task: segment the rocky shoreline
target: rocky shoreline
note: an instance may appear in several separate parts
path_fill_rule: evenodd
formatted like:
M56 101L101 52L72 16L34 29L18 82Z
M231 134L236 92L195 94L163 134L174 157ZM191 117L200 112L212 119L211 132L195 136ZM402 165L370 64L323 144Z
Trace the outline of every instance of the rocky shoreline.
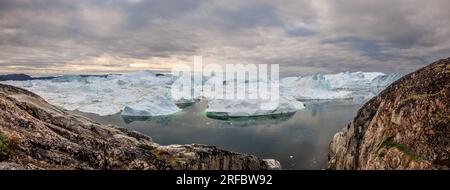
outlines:
M377 96L366 103L359 111L351 123L341 131L335 134L330 146L328 168L337 170L346 169L374 169L378 170L393 169L450 169L450 87L450 57L431 64L417 71L403 77L389 86Z
M150 137L126 129L113 126L107 126L96 123L84 117L70 113L58 107L49 104L43 99L34 93L12 86L0 84L0 169L92 169L96 170L115 169L126 169L141 170L145 169L158 170L176 169L195 170L261 170L282 169L278 161L270 159L261 159L255 156L222 150L213 146L201 145L176 145L162 146L152 141Z

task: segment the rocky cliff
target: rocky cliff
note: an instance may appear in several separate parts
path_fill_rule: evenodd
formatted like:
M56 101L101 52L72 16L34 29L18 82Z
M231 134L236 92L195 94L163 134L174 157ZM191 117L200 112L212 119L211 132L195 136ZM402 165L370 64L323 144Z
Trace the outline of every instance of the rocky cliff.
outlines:
M256 170L263 169L280 169L280 163L274 160L264 160L253 156L222 150L212 146L200 145L179 145L161 146L153 142L151 138L138 133L121 128L101 125L81 116L71 114L60 108L51 105L35 94L19 88L0 84L0 169L214 169L252 169Z
M328 165L329 169L450 169L450 111L449 107L450 95L449 89L450 81L450 57L431 64L398 80L364 105L350 124L340 132L335 134L330 146L329 161Z

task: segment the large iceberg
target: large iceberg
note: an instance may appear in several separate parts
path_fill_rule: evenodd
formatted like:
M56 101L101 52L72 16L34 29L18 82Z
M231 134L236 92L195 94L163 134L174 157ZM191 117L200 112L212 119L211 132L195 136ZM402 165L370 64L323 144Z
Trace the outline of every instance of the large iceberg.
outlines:
M280 97L277 102L266 101L259 99L230 100L224 99L218 99L208 100L208 107L206 111L209 117L221 118L244 117L257 116L272 115L285 114L292 113L305 108L304 103L299 101L292 97ZM272 103L275 105L269 109L263 108L266 107L262 104L270 104Z
M351 99L356 99L365 100L377 95L378 93L393 82L400 78L402 76L399 74L386 74L378 72L357 72L349 73L351 72L342 73L327 75L325 75L326 80L330 82L332 89L336 91L342 90L351 91Z
M312 76L298 77L291 77L282 79L280 87L282 95L287 96L292 96L298 99L304 100L317 99L345 99L350 98L351 91L339 90L340 91L334 90L331 84L324 76L325 75L317 74Z
M167 100L167 96L158 95L157 97L153 97L150 99L146 99L146 101L139 102L131 104L125 106L121 114L124 116L160 116L172 114L181 111L181 109L176 106L171 100Z
M343 89L350 90L366 88L370 85L375 78L382 76L386 76L385 74L378 72L345 72L341 73L324 75L324 79L329 82L332 89Z
M122 112L122 114L129 116L151 116L170 115L181 110L176 106L175 101L171 99L170 89L170 85L173 81L173 78L166 76L158 76L149 70L121 75L110 75L106 77L83 77L75 75L63 76L48 80L12 81L6 81L5 83L21 87L36 93L51 103L69 110L78 110L84 112L94 113L100 115L110 115Z
M270 81L262 82L244 80L240 81L236 80L237 81L227 81L225 87L224 97L210 97L208 100L208 106L206 112L209 117L220 118L226 119L236 117L249 117L253 116L276 115L292 113L305 108L305 105L301 102L290 96L278 96L280 95L278 91L272 91L268 90L266 95L268 95L266 99L261 98L259 93L258 88L265 88L274 84ZM253 86L253 90L249 87ZM247 97L239 97L243 95ZM240 94L239 91L244 92Z
M386 74L378 72L343 72L345 73L330 74L324 75L318 74L310 76L288 77L282 79L280 87L282 95L292 96L298 99L305 100L336 99L367 99L374 96L387 86L402 76L398 74Z

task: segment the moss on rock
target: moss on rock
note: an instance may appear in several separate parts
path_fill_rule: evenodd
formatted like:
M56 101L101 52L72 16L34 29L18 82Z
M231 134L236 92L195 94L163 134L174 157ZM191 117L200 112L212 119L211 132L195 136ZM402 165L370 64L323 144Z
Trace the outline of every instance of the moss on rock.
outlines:
M8 150L8 142L6 136L1 133L0 134L0 161L4 161L2 160L6 159Z

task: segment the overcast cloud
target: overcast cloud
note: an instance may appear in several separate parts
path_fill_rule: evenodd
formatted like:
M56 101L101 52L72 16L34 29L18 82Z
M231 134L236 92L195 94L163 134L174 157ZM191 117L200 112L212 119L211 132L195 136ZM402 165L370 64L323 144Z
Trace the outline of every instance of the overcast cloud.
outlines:
M317 73L331 73L345 71L409 72L437 59L450 57L450 0L372 0L368 1L354 0L316 0L312 1L236 0L219 1L209 0L120 0L100 1L12 0L0 0L0 73L25 73L33 75L45 75L69 73L119 73L145 69L158 70L168 70L176 63L191 63L194 55L202 55L207 63L257 63L279 64L283 76Z

